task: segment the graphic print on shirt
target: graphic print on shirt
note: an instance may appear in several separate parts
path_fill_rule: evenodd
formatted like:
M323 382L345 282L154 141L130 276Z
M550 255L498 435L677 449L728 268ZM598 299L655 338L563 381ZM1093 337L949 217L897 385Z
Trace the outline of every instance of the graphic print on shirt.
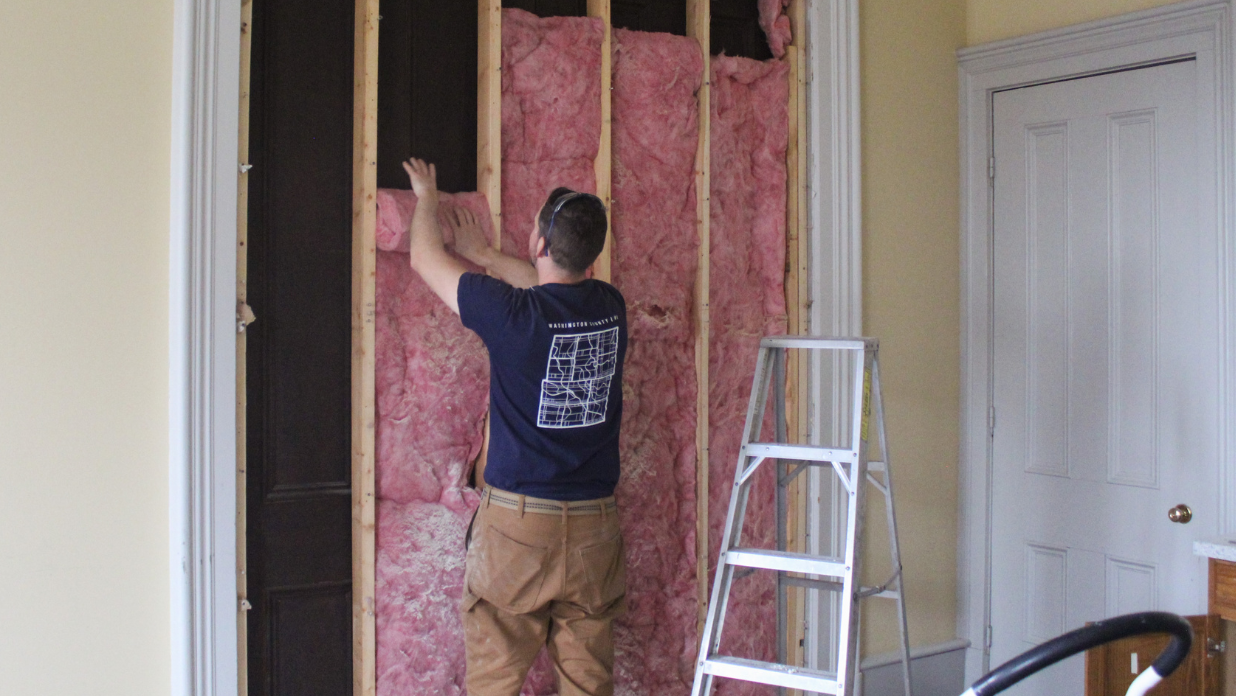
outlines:
M549 354L546 375L542 383L537 422L538 427L557 429L585 427L605 421L612 379L616 371L620 329L616 327L590 333L555 335Z

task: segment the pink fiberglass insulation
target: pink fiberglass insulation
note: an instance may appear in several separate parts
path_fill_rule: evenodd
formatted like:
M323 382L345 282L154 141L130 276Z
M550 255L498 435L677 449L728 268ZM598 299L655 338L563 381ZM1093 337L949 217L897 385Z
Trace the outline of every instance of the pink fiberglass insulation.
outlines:
M792 31L789 17L783 13L790 3L790 0L758 0L759 23L766 35L771 52L777 58L782 58L785 54L785 48L792 42Z
M409 226L418 200L412 190L396 189L379 189L377 195L376 243L379 250L409 252ZM445 223L447 214L453 207L465 207L478 215L487 238L492 239L492 231L490 207L484 194L477 192L439 193L439 223ZM443 225L444 238L448 244L452 242L449 229Z
M417 693L461 694L464 670L462 628L457 614L463 583L464 533L479 496L467 484L468 472L481 447L483 420L487 405L488 363L483 345L411 270L406 252L378 251L376 285L377 512L376 600L378 693L384 695ZM416 201L411 191L379 191L379 230L406 230ZM488 219L488 206L479 198L483 219ZM476 193L463 198L475 205Z
M712 61L711 100L710 302L710 566L714 568L727 511L760 337L786 331L784 288L786 240L788 109L788 65L778 61L761 62L739 57L714 57ZM731 655L766 660L776 659L775 581L771 572L758 572L734 582L721 649ZM742 545L775 549L775 470L770 464L757 474L748 505ZM741 682L721 681L722 694L771 693L767 688Z
M613 280L623 293L628 304L629 346L624 368L624 417L621 446L623 475L617 490L627 551L628 613L616 626L616 689L619 694L673 694L689 692L697 649L696 618L697 608L695 538L696 401L697 385L694 360L693 297L698 259L694 175L698 137L698 91L703 77L703 58L696 40L669 35L615 30L613 34Z
M502 173L503 251L522 258L527 252L527 242L534 217L550 191L559 186L590 192L596 192L594 161L598 153L601 128L600 71L604 23L598 18L564 17L540 18L521 9L502 10Z

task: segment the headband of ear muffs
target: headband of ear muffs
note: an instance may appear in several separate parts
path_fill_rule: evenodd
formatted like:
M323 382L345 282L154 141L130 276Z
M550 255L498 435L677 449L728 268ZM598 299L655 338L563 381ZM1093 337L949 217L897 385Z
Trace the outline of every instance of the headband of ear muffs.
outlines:
M544 256L549 256L551 235L557 214L562 210L567 203L573 200L581 198L590 198L594 199L603 206L604 205L596 195L583 192L571 192L560 197L555 204L551 214L549 224L542 238L545 242L542 254Z

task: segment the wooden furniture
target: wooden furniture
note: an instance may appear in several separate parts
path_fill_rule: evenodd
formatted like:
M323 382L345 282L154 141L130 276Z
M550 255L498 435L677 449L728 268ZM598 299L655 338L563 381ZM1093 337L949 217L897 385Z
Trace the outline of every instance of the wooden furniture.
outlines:
M1236 621L1236 562L1229 561L1211 557L1209 561L1209 577L1208 612L1229 621Z
M1169 637L1157 635L1142 635L1110 643L1086 652L1086 696L1123 696L1139 672L1146 670L1169 641ZM1186 663L1154 689L1155 696L1218 696L1222 691L1224 662L1219 651L1212 648L1221 640L1223 628L1219 615L1187 617L1194 630L1194 642Z

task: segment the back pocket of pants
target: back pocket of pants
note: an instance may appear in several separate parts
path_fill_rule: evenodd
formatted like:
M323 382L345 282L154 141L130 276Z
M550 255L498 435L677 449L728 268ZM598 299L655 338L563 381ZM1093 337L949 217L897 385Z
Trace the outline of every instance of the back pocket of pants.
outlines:
M467 586L472 593L503 610L513 613L523 613L535 609L545 576L545 563L548 552L545 548L528 545L511 538L492 526L487 526L479 538L474 537L470 555L474 562L468 570Z
M611 538L596 544L579 549L578 553L589 582L587 588L583 588L580 594L584 608L590 612L599 612L626 593L624 542L620 533Z

